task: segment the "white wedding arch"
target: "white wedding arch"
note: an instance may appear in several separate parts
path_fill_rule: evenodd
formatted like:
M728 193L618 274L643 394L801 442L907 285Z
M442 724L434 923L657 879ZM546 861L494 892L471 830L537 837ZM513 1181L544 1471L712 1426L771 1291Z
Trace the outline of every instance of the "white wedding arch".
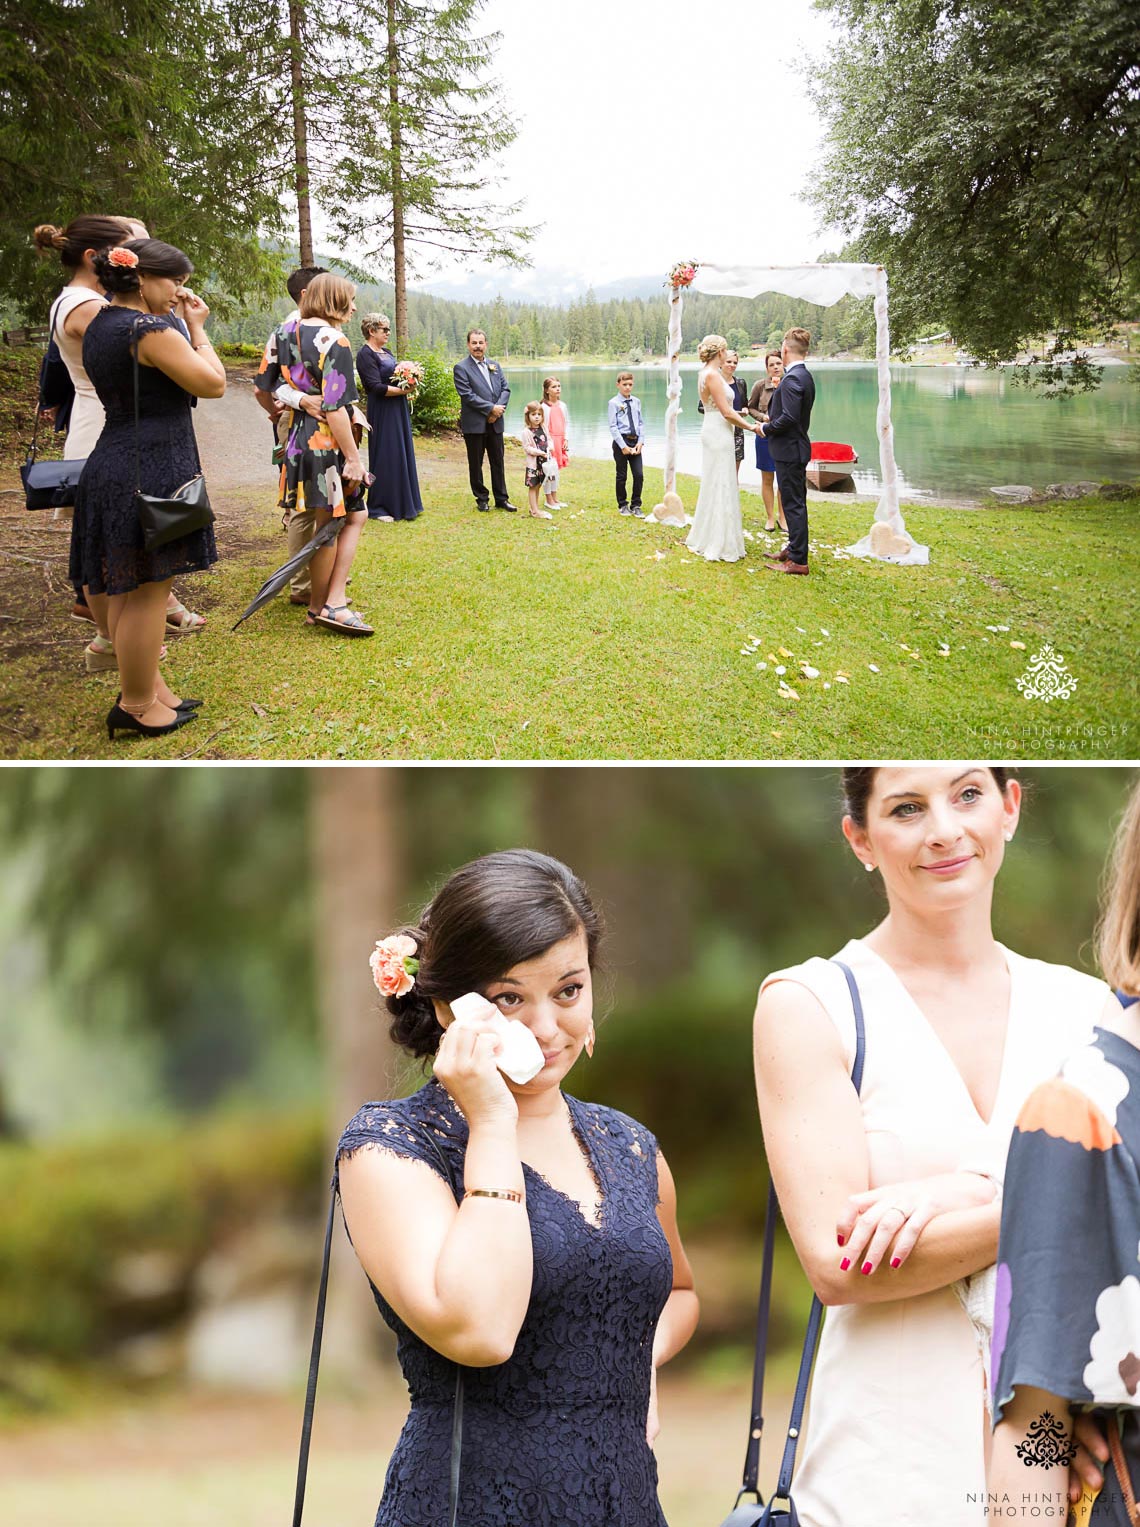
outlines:
M682 386L679 362L682 340L683 293L687 286L707 294L752 297L772 292L829 307L846 295L874 298L878 392L877 428L882 490L871 531L849 550L854 554L905 564L927 564L930 549L915 542L907 531L899 508L897 471L894 452L889 361L888 289L886 270L880 265L835 262L784 266L720 266L712 263L680 262L671 275L666 428L665 490L675 492L677 424Z

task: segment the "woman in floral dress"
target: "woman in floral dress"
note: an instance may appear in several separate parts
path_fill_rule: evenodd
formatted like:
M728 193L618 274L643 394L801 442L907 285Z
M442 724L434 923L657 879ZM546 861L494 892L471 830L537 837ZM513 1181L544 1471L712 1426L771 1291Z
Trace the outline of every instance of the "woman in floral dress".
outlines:
M1039 1520L1048 1508L1056 1520L1063 1519L1070 1458L1079 1442L1104 1465L1101 1473L1083 1453L1080 1470L1087 1484L1073 1514L1076 1522L1124 1527L1136 1521L1133 1481L1140 1481L1140 1005L1140 798L1137 788L1120 829L1100 937L1100 964L1116 995L1110 998L1092 1039L1069 1055L1057 1075L1035 1089L1020 1112L1008 1154L998 1258L992 1360L995 1429L989 1484L991 1503L1011 1522Z
M355 286L345 279L328 273L313 278L303 295L298 323L280 327L271 337L262 360L256 385L288 401L293 411L280 479L280 507L296 514L315 509L315 537L332 520L343 519L344 524L336 538L313 554L311 563L311 599L305 622L349 636L371 636L374 630L347 603L346 584L367 513L363 490L366 476L354 427L365 423L353 406L357 395L352 349L341 327L355 309ZM283 397L281 383L294 390Z

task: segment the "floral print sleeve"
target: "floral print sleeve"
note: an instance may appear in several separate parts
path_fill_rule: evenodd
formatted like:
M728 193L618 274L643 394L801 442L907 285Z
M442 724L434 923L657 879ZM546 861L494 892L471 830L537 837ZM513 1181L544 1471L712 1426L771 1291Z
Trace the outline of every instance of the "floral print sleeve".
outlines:
M1070 1401L1075 1408L1140 1408L1140 1104L1140 1051L1111 1030L1098 1029L1092 1042L1071 1054L1059 1075L1036 1089L1023 1107L1012 1138L1006 1172L997 1272L992 1361L995 1426L1019 1384L1039 1387Z
M316 344L321 357L322 404L328 412L356 402L358 396L352 352L348 339L339 331L328 329L318 334Z

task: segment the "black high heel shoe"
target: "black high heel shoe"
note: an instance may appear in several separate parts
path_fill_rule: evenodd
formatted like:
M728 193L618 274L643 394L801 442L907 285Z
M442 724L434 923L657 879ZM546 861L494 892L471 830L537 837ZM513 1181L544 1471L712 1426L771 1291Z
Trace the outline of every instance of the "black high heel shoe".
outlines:
M144 724L140 719L116 703L107 716L107 725L109 740L114 740L117 731L133 732L146 737L155 737L170 733L197 718L196 710L177 710L173 722L156 726Z

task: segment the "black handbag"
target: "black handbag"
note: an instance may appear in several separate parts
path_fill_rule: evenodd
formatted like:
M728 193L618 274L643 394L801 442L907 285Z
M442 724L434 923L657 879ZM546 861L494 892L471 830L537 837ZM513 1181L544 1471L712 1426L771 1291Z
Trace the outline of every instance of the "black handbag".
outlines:
M759 1457L763 1425L762 1402L776 1226L780 1215L774 1185L769 1187L757 1329L750 1426L742 1482L734 1507L720 1527L799 1527L799 1518L791 1493L796 1454L822 1320L823 1307L817 1295L812 1301L777 1485L766 1505L758 1488ZM865 1050L865 1031L861 1000L856 979L847 965L835 959L846 979L853 1004L856 1034L856 1049L851 1078L857 1094L861 1088ZM743 1503L748 1494L755 1498L752 1504Z
M316 1389L322 1340L331 1246L338 1190L335 1185L331 1193L317 1301L314 1332L303 1417L292 1527L301 1527ZM449 1476L448 1527L456 1527L457 1519L462 1447L464 1388L464 1369L456 1363L456 1372ZM426 1142L440 1164L457 1203L463 1196L447 1158L427 1131L420 1131L421 1139Z
M85 459L54 461L36 461L41 408L69 404L69 398L60 396L58 391L45 392L45 384L48 380L48 358L46 354L41 369L31 448L25 463L19 469L24 489L26 510L35 510L74 506L79 478L86 463ZM49 353L54 345L55 318L53 317L49 339ZM62 359L57 359L57 366L63 367ZM70 397L75 395L72 387Z
M140 484L139 418L139 364L137 352L139 319L135 321L132 337L134 392L136 477L135 501L143 531L145 550L150 551L213 524L215 517L209 502L204 477L200 472L166 498L143 494Z

